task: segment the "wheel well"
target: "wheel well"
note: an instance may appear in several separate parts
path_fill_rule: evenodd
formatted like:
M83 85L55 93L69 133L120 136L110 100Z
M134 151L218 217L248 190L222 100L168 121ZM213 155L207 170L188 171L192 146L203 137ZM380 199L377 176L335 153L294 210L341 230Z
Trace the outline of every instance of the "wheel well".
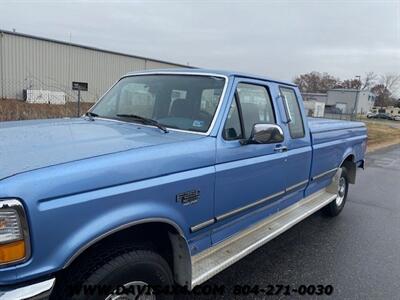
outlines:
M355 157L353 154L349 154L351 155L348 155L341 165L341 167L345 167L347 171L347 175L349 183L354 184L355 184L356 180L356 171L357 167L355 161Z
M189 250L185 239L175 227L170 224L159 222L152 222L139 224L117 231L97 241L79 254L65 269L72 269L79 268L80 264L87 261L101 253L110 249L119 248L150 250L155 252L162 256L167 262L171 269L178 284L185 285L190 283L191 277L191 263ZM182 271L186 276L182 279Z

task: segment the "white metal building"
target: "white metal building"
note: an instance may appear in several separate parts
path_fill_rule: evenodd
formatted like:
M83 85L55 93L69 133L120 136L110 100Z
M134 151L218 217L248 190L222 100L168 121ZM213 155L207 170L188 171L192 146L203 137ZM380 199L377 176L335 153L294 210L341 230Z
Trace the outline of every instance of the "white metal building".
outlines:
M365 90L360 91L356 89L347 89L340 88L336 89L332 89L325 93L302 93L302 96L305 102L317 102L325 104L325 108L335 109L336 113L349 114L365 114L371 110L374 104L376 97L374 94L369 91Z
M152 69L189 67L188 66L154 59L126 54L70 43L8 31L0 30L0 98L19 99L26 99L26 90L64 92L67 101L76 101L77 92L72 90L72 82L82 82L88 84L88 91L81 93L82 101L92 102L97 100L117 79L128 72Z
M324 103L326 103L328 99L327 100L328 96L327 93L302 93L303 100L306 101L314 101Z
M360 91L356 89L333 89L328 91L328 99L326 103L327 106L333 106L341 110L342 113L346 114L350 114L354 113L359 114L365 114L371 110L374 105L375 101L375 95L369 91Z

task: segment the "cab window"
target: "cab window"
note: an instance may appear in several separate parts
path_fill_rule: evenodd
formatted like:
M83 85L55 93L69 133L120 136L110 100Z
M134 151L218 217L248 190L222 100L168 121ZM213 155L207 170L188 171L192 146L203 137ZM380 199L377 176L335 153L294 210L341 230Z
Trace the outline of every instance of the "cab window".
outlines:
M286 99L288 106L289 111L287 112L291 118L291 120L288 125L289 125L289 129L291 137L295 139L296 138L301 138L305 136L305 134L303 122L299 105L297 97L294 90L291 88L284 87L280 87L280 91L282 95Z
M235 94L235 98L231 106L224 129L224 138L229 140L236 139L249 138L253 128L254 124L261 123L275 123L275 116L270 96L266 87L259 85L244 83L239 83Z

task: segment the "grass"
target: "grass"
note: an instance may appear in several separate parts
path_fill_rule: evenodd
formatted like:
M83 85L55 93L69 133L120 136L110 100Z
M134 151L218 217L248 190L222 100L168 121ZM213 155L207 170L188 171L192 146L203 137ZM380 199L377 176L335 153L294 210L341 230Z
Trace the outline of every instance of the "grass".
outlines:
M33 119L47 119L52 118L73 117L77 116L77 103L68 103L65 105L36 104L30 104L20 100L4 99L0 99L0 121L28 120ZM88 110L93 104L91 103L81 103L81 114Z
M366 122L368 130L368 152L370 152L382 148L397 144L400 144L400 122L396 123L388 122Z

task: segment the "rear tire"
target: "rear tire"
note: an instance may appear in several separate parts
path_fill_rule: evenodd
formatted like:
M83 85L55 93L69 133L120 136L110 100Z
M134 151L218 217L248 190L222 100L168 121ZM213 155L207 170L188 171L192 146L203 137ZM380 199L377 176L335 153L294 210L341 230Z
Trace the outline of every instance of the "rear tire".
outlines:
M342 167L341 178L340 176L338 187L337 195L336 199L326 206L322 210L324 214L330 217L334 217L340 214L344 207L347 199L348 189L349 185L347 172L346 168Z

